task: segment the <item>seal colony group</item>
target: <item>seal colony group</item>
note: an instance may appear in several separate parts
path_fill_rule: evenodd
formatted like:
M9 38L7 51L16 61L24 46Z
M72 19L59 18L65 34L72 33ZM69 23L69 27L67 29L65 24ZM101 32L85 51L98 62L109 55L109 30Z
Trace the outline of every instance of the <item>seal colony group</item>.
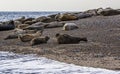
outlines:
M0 22L0 31L13 30L14 30L13 33L4 38L4 40L13 39L18 39L22 41L23 42L30 42L30 45L36 45L44 43L47 43L49 39L52 39L48 36L43 36L43 34L44 30L48 28L51 28L64 27L60 30L66 31L75 30L79 28L77 24L76 23L72 23L70 22L64 23L64 21L78 20L79 19L88 18L94 16L109 16L116 15L120 14L120 10L119 9L105 8L107 9L99 8L98 9L88 10L84 12L70 13L60 13L47 16L43 16L36 18L28 18L22 17L18 19L4 22ZM84 38L72 36L68 34L62 34L56 33L54 37L56 37L56 42L59 44L75 44L80 42L81 41L87 42L88 41L87 37L82 37Z

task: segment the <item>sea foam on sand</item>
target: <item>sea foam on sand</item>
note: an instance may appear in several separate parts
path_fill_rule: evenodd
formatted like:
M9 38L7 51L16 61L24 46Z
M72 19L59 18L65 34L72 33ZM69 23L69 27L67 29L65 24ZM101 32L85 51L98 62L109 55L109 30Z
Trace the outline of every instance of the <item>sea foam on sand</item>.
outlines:
M120 71L115 71L104 69L97 68L87 67L77 66L72 64L68 64L52 60L42 57L37 57L34 55L20 55L12 53L6 52L0 52L0 74L27 74L25 73L29 74L33 73L31 74L120 74Z

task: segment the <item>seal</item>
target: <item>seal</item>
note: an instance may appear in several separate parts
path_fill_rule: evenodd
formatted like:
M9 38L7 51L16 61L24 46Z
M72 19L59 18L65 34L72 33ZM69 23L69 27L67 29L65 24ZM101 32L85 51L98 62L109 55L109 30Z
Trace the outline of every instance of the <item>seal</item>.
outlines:
M36 20L31 20L33 21L25 21L24 24L28 24L31 25L37 22Z
M4 40L13 39L17 39L20 34L32 34L37 32L34 30L24 30L16 28L13 32L14 33L12 33L5 38L4 39Z
M35 23L26 27L26 28L23 29L25 30L40 30L44 29L47 25L46 23L38 22L36 23Z
M18 25L23 24L19 21L15 21L14 19L15 28L16 27L17 29Z
M61 22L58 22L57 21L49 23L44 26L46 28L52 28L63 27L65 23Z
M21 34L19 35L19 39L23 42L28 42L32 40L32 39L36 37L40 37L42 35L42 31L37 31L36 33L32 34Z
M8 35L5 39L4 37L4 40L13 39L17 39L18 37L18 35L14 34L10 34L12 35Z
M62 34L61 36L58 32L56 35L57 43L60 44L76 44L80 42L80 41L84 41L87 42L88 41L86 37L82 38L78 37L74 37L67 34Z
M22 23L25 19L25 16L23 16L19 18L14 21L18 21Z
M65 23L65 25L64 25L62 30L63 30L67 31L72 30L80 28L74 23Z
M36 18L27 18L23 20L22 23L25 23L27 21L31 21L35 19Z
M70 13L61 13L63 14L59 13L55 16L55 19L58 21L64 21L77 20L78 19L74 14Z
M17 28L22 29L24 29L28 26L30 25L28 24L21 24L17 26Z
M46 16L42 16L35 19L38 23L39 22L49 23L53 21L55 21L50 17Z
M14 29L14 34L18 34L16 35L23 34L32 34L37 32L37 30L25 30L17 28Z
M44 37L33 38L30 43L32 46L35 45L46 43L47 43L50 38L51 37L46 36Z
M9 24L0 24L0 31L1 31L13 30L15 28L14 21L12 20L7 23Z
M104 9L98 13L100 13L100 15L107 16L119 15L120 14L120 10L110 9L112 8L108 8Z

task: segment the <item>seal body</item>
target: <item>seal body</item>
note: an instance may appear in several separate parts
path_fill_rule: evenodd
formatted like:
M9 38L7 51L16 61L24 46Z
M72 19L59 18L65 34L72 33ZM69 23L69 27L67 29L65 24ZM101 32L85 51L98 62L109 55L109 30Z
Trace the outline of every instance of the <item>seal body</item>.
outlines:
M98 12L100 15L107 16L119 15L120 14L120 10L116 10L111 8L108 8L100 10Z
M23 34L19 35L19 39L23 42L28 42L32 40L34 38L39 37L43 34L41 33L43 32L39 31L34 34Z
M51 38L47 36L44 37L40 37L32 39L30 43L31 43L32 46L35 45L46 43L47 43L47 41Z
M55 19L58 21L66 21L75 20L79 19L73 14L69 13L65 13L61 14L60 13L56 15Z
M63 30L67 31L71 30L78 29L78 26L74 23L67 23L63 26Z
M79 41L83 41L87 42L88 41L87 38L74 37L67 34L60 35L59 33L55 35L57 36L56 37L58 44L75 44L81 42Z
M30 25L28 24L20 24L20 26L19 24L17 28L22 29L24 29L28 26Z
M15 39L19 37L19 35L26 34L32 34L37 32L34 30L24 30L16 28L17 29L14 29L13 33L9 34L6 38L3 39L6 40L11 39Z
M0 24L0 31L13 30L15 28L14 21L12 20L10 21L6 24Z
M10 34L12 35L8 35L5 39L4 37L4 40L13 39L17 39L18 37L18 35L14 34Z

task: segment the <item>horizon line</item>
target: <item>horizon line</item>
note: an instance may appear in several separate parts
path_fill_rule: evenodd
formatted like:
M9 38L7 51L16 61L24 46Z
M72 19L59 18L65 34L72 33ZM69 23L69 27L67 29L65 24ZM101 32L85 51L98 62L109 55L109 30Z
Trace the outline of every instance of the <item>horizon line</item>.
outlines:
M39 10L41 11L36 10L32 11L34 10L17 10L19 11L15 10L9 10L11 11L7 10L2 11L4 10L0 10L0 12L80 12L82 11L78 11L66 10L58 10L60 11L56 10L54 11L50 10L52 11L48 10L49 11L45 10ZM84 11L84 10L83 9L83 11Z

